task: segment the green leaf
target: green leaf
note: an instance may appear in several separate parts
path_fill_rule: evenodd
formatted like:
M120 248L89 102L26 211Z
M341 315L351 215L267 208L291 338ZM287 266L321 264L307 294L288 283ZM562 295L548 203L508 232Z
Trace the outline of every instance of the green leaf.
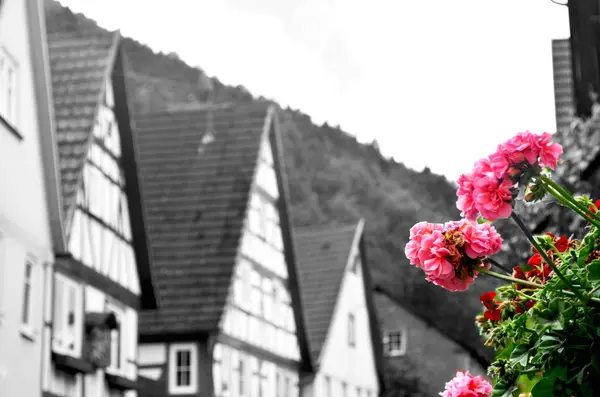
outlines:
M600 260L596 259L595 259L587 266L588 278L588 280L593 281L595 281L600 280Z
M554 384L556 379L553 375L552 377L545 377L541 379L538 383L536 383L531 392L533 397L555 397L554 390Z
M529 355L529 348L528 346L524 344L519 344L521 345L517 345L511 355L510 360L511 362L515 362L521 364L524 368L527 364Z
M495 384L492 391L492 397L511 397L512 392L514 388L515 387L501 380L500 380L495 383Z
M477 219L477 223L480 224L488 223L491 224L492 222L486 219L481 216L480 215Z

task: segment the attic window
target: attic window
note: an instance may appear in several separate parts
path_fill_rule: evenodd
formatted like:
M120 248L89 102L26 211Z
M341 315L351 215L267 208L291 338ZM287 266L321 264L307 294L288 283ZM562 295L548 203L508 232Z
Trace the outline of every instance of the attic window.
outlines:
M383 339L383 343L386 355L390 357L398 357L403 356L406 352L407 336L407 332L405 328L402 329L390 332L389 331Z

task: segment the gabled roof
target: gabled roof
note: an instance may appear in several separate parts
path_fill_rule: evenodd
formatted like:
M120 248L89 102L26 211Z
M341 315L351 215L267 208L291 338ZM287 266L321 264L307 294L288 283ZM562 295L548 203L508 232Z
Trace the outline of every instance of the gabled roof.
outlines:
M362 273L373 353L380 389L384 389L384 375L383 352L379 322L374 303L371 275L366 248L366 243L364 229L364 219L357 223L345 224L333 224L296 228L296 243L302 298L305 311L305 317L308 339L313 362L317 362L321 354L334 316L339 294L353 245L357 244L361 257Z
M79 184L79 180L88 148L97 110L101 100L106 79L112 70L119 42L119 33L109 32L99 27L93 22L73 13L56 2L47 0L45 4L47 37L51 72L56 132L59 155L64 217L68 218L74 202Z
M139 146L142 189L146 203L150 240L154 255L154 266L162 305L159 311L142 313L140 320L140 333L145 334L169 332L206 331L216 330L226 301L244 221L247 204L262 137L271 120L266 106L251 106L241 107L223 105L216 107L141 115L135 120L134 129Z
M313 360L318 361L334 316L334 311L338 297L356 232L357 223L338 226L313 226L296 228L295 240L296 244L301 293L304 305L308 337Z
M62 193L58 206L62 207L63 223L55 228L62 228L67 224L74 207L76 195L79 187L97 113L103 98L106 83L112 84L111 75L115 82L114 86L115 112L120 133L122 148L122 165L125 172L126 186L137 266L142 294L142 307L155 308L157 303L150 268L142 201L138 186L136 156L129 118L120 36L117 32L109 32L80 14L76 14L52 0L44 0L45 22L50 74L52 81L52 112L54 116L54 133ZM66 230L53 230L53 234L64 234ZM55 252L62 257L67 252Z
M311 362L306 340L292 235L289 220L287 181L283 163L282 145L275 107L259 103L251 103L243 105L225 104L209 106L203 105L165 112L141 115L135 120L134 130L139 147L142 190L145 198L151 243L154 255L153 262L161 299L161 309L141 313L139 329L143 340L170 335L195 335L216 332L226 303L246 214L248 201L263 138L269 139L274 152L274 165L280 192L279 204L281 228L288 271L290 290L304 371L311 371Z

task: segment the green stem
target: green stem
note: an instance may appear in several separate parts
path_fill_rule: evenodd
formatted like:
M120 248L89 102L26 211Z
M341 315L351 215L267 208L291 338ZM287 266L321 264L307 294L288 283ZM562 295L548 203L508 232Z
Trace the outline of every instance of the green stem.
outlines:
M585 218L589 222L593 224L597 227L600 227L599 220L596 214L589 210L589 208L582 203L576 200L573 195L564 188L558 184L550 178L544 175L540 175L539 177L541 181L545 184L547 188L550 187L553 189L548 189L552 195L559 199L559 195L578 209L578 211L574 208L567 204L565 204ZM585 215L581 214L582 211ZM554 192L550 191L554 189Z
M493 277L518 284L526 286L533 288L542 288L543 285L528 281L519 279L509 276L492 271L485 268L475 268L474 270L480 273L486 274Z
M537 302L540 300L536 298L528 295L518 290L516 290L516 293L522 297L529 300L533 300Z
M591 298L592 297L594 293L600 289L600 285L597 286L591 290L588 294Z
M585 303L590 299L584 295L564 276L553 262L549 259L547 254L534 238L534 237L527 227L519 217L513 209L511 217L527 238L543 259L566 286L583 302Z
M600 224L593 214L590 216L591 212L582 210L581 206L577 205L572 201L568 199L563 196L553 188L548 185L546 188L548 192L554 196L560 203L569 208L579 215L588 222L595 226L600 228Z

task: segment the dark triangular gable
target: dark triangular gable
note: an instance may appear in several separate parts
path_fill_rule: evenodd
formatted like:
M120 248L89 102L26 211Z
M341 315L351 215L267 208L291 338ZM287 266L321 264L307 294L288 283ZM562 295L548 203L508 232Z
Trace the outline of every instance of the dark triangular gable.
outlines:
M53 1L45 0L47 40L52 86L52 92L55 120L55 129L62 193L62 209L66 231L55 230L54 234L68 232L70 219L75 203L75 197L81 183L83 166L92 140L92 131L104 93L106 81L111 81L115 99L115 111L121 136L122 154L122 164L124 169L135 253L142 298L141 305L145 308L156 308L157 301L152 278L144 217L144 208L138 184L137 157L130 124L124 77L123 56L119 32L107 32L90 21ZM68 257L68 252L56 252L59 257Z

